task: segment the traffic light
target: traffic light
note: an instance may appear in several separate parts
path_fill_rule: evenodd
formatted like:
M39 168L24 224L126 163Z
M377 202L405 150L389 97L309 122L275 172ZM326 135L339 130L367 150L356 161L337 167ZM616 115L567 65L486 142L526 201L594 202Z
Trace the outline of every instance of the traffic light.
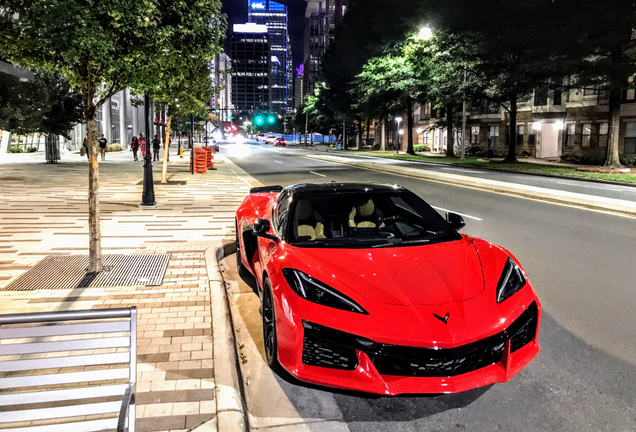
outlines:
M276 117L273 115L269 115L268 118L268 124L272 125L273 124L276 122Z
M263 116L261 115L259 115L255 117L254 122L257 126L262 126L265 122L265 120Z

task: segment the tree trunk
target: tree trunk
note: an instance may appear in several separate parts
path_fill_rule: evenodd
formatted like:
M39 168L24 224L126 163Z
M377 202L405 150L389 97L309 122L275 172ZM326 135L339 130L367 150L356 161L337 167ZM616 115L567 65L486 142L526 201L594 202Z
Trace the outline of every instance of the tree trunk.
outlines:
M362 120L359 120L358 123L357 143L357 146L358 150L362 150L363 146L362 147L363 133L363 129Z
M609 112L610 122L609 129L610 133L606 156L605 167L611 167L622 168L622 165L620 161L619 148L620 119L620 115L622 99L622 87L618 86L614 86L610 91Z
M505 158L504 162L517 162L516 154L517 134L517 114L518 108L517 103L517 99L516 95L510 99L510 130L509 137L510 141L508 144L509 148L507 157Z
M371 119L367 119L366 130L366 145L368 145L370 137L370 131L371 123Z
M161 184L167 184L167 170L168 162L169 144L171 131L171 127L172 115L169 113L167 117L165 138L164 147L163 164L162 171Z
M414 148L414 142L413 131L414 127L413 108L412 100L410 96L407 99L407 130L408 128L407 135L407 148L406 153L410 155L415 155Z
M453 109L452 105L448 104L446 108L447 114L447 140L446 157L455 157L454 150L453 126Z
M89 155L89 180L88 203L89 213L88 217L89 233L89 262L88 273L98 273L102 271L101 229L100 224L99 191L99 174L98 151L96 116L96 107L94 101L96 90L96 86L91 83L82 83L81 87L84 105L84 116L87 126L87 139Z

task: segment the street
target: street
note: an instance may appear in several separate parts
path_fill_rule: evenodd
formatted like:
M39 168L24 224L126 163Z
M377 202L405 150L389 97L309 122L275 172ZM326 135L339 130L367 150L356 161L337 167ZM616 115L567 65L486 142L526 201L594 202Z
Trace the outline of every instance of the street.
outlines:
M547 430L630 431L636 429L636 337L635 290L636 270L632 264L636 238L635 219L596 212L381 173L306 158L302 149L277 149L261 144L250 143L242 145L226 144L221 149L239 168L266 185L337 181L375 181L400 184L418 194L443 214L448 210L464 215L467 225L463 232L496 243L510 250L524 266L542 302L543 312L540 340L543 352L512 381L455 395L379 398L314 388L294 382L283 373L275 378L279 392L297 410L299 420L334 420L351 431L494 430L543 431ZM261 334L249 326L260 326L257 298L239 277L234 288L241 298L235 305L251 335ZM252 416L287 417L286 402L267 403L260 393L260 402ZM584 190L586 186L604 186L587 182L569 181L560 186L555 179L550 187L599 195L618 191ZM245 365L251 388L266 388L272 392L272 381L260 387L256 381L269 379L251 369L261 370L252 355ZM328 427L320 428L320 421L308 430L341 430ZM262 353L261 341L255 340L250 343ZM620 194L621 199L630 199L628 194ZM538 183L552 180L537 178Z

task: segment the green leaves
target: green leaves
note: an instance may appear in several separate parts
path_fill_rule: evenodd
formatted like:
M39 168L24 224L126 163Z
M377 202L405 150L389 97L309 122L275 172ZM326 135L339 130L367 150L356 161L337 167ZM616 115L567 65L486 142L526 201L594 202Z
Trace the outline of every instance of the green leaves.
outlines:
M59 74L42 72L37 74L34 81L22 83L16 81L12 82L3 81L0 85L0 129L9 130L18 134L43 133L44 134L67 135L74 125L83 121L83 107L81 95L72 90L66 78Z

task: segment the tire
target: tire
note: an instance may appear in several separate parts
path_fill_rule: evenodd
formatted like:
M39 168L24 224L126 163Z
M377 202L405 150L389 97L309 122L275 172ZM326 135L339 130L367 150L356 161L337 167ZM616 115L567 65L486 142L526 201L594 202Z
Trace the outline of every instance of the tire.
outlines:
M235 221L236 229L236 251L237 269L239 273L240 274L244 274L242 273L248 272L246 268L243 264L241 258L241 251L239 237L238 225L238 221Z
M266 360L270 368L274 369L278 369L277 350L277 339L276 328L275 311L271 286L269 281L266 277L263 284L262 316L263 328L263 332L264 348Z

